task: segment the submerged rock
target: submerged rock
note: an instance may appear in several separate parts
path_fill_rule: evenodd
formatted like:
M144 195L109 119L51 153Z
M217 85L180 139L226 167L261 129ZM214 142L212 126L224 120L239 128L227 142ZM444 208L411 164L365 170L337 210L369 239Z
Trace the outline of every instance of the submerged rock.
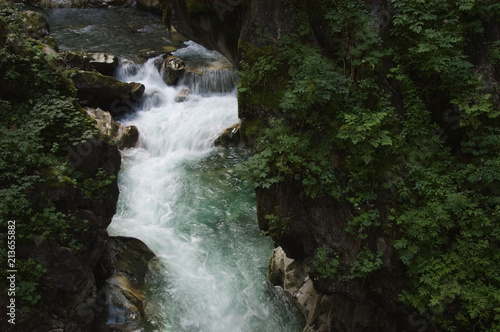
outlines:
M112 117L110 113L97 108L98 109L86 107L85 110L96 122L95 126L104 136L108 137L114 141L117 147L121 150L127 148L131 148L136 146L139 137L139 133L137 127L133 126L123 126L115 122Z
M147 302L148 274L157 261L153 252L141 241L135 238L119 237L111 237L106 246L100 261L102 284L98 292L98 307L99 315L94 326L94 330L99 331L153 331L158 330L155 321L153 310L149 307Z
M188 88L182 88L177 94L175 98L175 101L178 102L184 102L187 98L190 92L190 89Z

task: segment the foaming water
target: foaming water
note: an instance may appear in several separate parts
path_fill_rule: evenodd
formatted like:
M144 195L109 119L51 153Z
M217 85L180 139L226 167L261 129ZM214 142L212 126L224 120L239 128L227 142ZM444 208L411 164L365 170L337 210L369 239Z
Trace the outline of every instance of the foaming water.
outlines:
M247 157L243 151L215 149L213 142L218 133L237 122L237 100L234 92L214 95L190 95L182 104L174 101L179 88L169 87L164 84L155 64L155 58L140 66L123 61L116 75L122 80L141 82L146 86L145 96L136 113L124 120L124 124L137 126L140 133L139 147L125 151L122 156L123 162L119 177L120 195L117 212L109 229L110 234L137 237L146 243L159 257L164 268L152 278L153 287L149 299L158 314L162 331L190 331L216 332L259 331L287 332L300 331L301 326L295 312L277 289L268 286L266 275L267 262L272 250L271 240L260 236L256 221L255 198L252 188L239 177L233 166Z

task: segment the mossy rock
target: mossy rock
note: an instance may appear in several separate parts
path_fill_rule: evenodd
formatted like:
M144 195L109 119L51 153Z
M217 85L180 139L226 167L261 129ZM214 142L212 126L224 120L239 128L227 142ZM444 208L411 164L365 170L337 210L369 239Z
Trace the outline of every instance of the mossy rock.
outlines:
M118 59L115 55L103 53L90 53L75 51L67 51L59 53L63 61L59 64L68 68L72 68L81 70L90 71L94 70L104 75L112 76L115 70L118 65Z
M44 37L49 35L50 29L48 22L44 15L38 12L29 10L20 12L22 19L23 29L28 36L35 39L40 39Z
M43 171L42 175L42 179L43 179L46 186L50 188L54 188L61 189L73 184L73 181L67 176L62 174L55 169L51 168L44 171Z
M77 90L77 95L82 106L98 108L108 111L115 116L123 115L133 111L133 107L141 98L145 90L144 85L135 82L129 83L122 82L112 77L103 75L97 72L91 71L70 71L69 74Z

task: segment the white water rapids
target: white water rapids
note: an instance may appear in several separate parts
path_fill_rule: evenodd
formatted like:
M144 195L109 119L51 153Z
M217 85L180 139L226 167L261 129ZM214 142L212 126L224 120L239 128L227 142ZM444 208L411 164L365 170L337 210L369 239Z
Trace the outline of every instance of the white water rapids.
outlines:
M268 286L266 270L272 247L271 240L260 236L255 215L255 198L252 188L240 179L233 166L245 158L244 152L213 147L213 139L226 128L237 122L237 101L235 92L215 95L191 95L184 103L175 102L176 88L166 86L154 65L152 59L143 65L124 64L117 70L117 77L124 81L142 82L146 87L145 97L135 113L121 122L125 125L136 125L140 133L139 147L123 151L121 171L119 175L120 195L117 212L109 228L110 235L138 237L153 250L163 264L160 272L155 274L148 300L156 313L162 331L247 332L291 332L300 330L300 324L294 311L277 289Z

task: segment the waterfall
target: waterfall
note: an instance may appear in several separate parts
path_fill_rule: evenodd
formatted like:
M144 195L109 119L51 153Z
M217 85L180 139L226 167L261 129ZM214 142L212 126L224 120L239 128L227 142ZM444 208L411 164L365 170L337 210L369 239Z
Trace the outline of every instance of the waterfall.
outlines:
M159 274L155 275L149 301L157 313L162 331L192 331L215 332L259 331L288 332L301 330L295 312L277 289L269 286L266 277L267 262L272 250L271 240L260 236L256 219L254 191L234 172L234 165L246 157L245 151L214 149L213 139L226 128L237 122L237 101L234 88L224 88L211 95L209 88L198 88L183 102L176 102L176 95L182 87L169 87L165 85L155 65L155 58L141 65L123 61L115 74L120 80L144 83L146 88L144 97L134 114L123 120L121 124L138 126L140 134L139 147L122 152L122 167L119 177L120 196L116 214L109 228L109 234L136 237L145 242L159 257L163 267ZM212 80L208 85L223 86L227 77L205 75Z
M197 94L204 95L210 95L220 93L222 94L231 92L235 89L236 75L232 70L213 68L204 68L199 73L191 72L186 72L180 79L178 84L180 85L187 86L190 90Z

